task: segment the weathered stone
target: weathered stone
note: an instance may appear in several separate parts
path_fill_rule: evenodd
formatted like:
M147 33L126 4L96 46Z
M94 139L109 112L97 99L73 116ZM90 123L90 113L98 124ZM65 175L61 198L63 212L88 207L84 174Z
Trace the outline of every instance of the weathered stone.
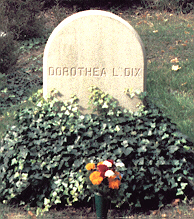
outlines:
M95 86L117 99L122 107L135 111L137 105L140 101L136 98L131 99L124 91L129 88L135 90L145 91L146 73L146 60L144 47L138 34L129 23L118 16L108 12L97 10L90 10L77 13L67 18L56 27L50 37L45 47L43 63L43 84L44 98L54 88L60 92L62 100L69 100L72 95L76 94L79 99L80 106L85 110L88 108L89 94L89 87Z

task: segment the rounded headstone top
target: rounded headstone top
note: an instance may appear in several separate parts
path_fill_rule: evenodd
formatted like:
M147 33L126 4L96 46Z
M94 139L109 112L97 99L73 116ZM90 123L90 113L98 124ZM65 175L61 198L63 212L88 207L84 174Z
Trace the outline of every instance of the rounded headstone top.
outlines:
M62 100L69 100L72 95L76 94L80 101L79 103L82 108L86 110L88 106L89 96L89 87L95 86L117 99L120 105L123 107L134 110L139 100L135 99L131 100L124 92L125 89L129 89L145 91L146 65L146 58L144 46L139 36L132 26L127 21L112 13L99 10L89 10L74 14L62 21L54 30L48 40L45 48L43 62L43 88L44 98L54 88L60 92Z

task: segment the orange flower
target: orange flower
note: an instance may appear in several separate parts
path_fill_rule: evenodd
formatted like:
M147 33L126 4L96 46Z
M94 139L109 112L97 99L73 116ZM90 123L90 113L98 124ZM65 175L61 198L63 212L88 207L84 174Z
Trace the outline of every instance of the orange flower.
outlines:
M120 187L122 177L120 173L115 171L115 176L111 176L113 177L108 178L109 184L109 188L114 189L119 189L119 185Z
M93 171L95 172L91 173L89 178L92 183L92 184L97 185L98 185L103 181L103 177L99 176L101 175L101 173L97 171Z
M113 177L108 178L109 184L109 188L114 189L119 189L119 187L121 183L121 181L120 180L115 177L117 176L113 176Z
M96 165L99 166L97 165L102 165L103 164L103 160L102 162L100 162Z
M95 169L95 164L93 163L88 163L85 167L88 171L94 169Z
M121 181L122 178L121 174L119 172L115 171L115 173L116 177L120 179Z

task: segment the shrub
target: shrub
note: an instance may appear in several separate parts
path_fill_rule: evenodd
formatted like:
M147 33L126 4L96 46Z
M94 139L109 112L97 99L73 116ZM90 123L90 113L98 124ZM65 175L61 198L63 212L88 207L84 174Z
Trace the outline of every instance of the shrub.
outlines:
M191 148L193 144L177 130L175 125L156 108L148 105L144 110L131 114L108 104L111 102L109 95L103 95L109 98L102 99L102 93L97 89L92 89L95 94L95 98L91 98L91 102L94 101L99 110L101 106L106 108L107 114L90 114L82 115L78 110L78 106L76 97L72 98L69 103L64 103L60 102L56 99L55 94L47 101L43 100L39 91L30 99L34 106L30 108L26 108L15 113L15 120L17 125L11 127L4 137L1 142L0 169L0 188L1 200L6 202L15 201L22 203L27 203L47 210L53 205L64 204L84 203L93 196L88 189L85 177L85 165L90 161L96 162L101 160L112 159L116 161L120 160L125 163L126 168L119 192L120 196L111 201L118 206L126 206L145 207L147 202L154 207L167 203L176 197L184 197L191 193L192 189L194 169L193 153ZM96 95L99 91L99 100Z
M13 68L9 70L8 69L7 74L0 74L1 83L0 84L0 107L1 105L0 111L0 115L4 113L5 111L9 111L11 106L11 110L13 110L13 107L16 106L22 102L27 100L28 98L36 88L36 91L41 85L42 87L42 78L38 77L36 74L32 74L28 72L27 73L25 69L19 69Z
M21 1L13 0L2 0L3 6L5 9L4 14L7 20L8 24L8 31L11 31L13 34L15 39L19 39L22 40L37 37L39 37L43 35L43 18L37 16L37 13L39 13L41 9L43 4L42 3L38 1L28 0L19 0Z
M18 55L17 48L18 48L16 43L13 39L13 36L11 34L7 34L2 31L2 35L4 35L5 36L0 36L0 72L2 73L6 73L8 70L10 68L16 63Z
M6 73L7 70L16 63L18 55L17 51L18 47L17 43L14 40L13 34L9 33L8 32L8 27L7 20L5 16L5 13L6 9L2 1L0 3L0 73Z
M111 7L118 6L116 7L123 5L127 6L134 5L139 5L141 1L142 0L111 0L113 1L102 0L98 1L100 0L54 0L56 1L50 0L45 0L44 3L45 1L44 7L51 7L57 4L64 6L70 5L69 6L71 7L75 5L79 7L75 7L79 10L89 9L92 7ZM111 8L110 9L111 11Z
M193 11L194 5L192 0L160 0L141 0L143 5L150 8L161 9L161 10L176 11L185 13L189 13L192 9Z

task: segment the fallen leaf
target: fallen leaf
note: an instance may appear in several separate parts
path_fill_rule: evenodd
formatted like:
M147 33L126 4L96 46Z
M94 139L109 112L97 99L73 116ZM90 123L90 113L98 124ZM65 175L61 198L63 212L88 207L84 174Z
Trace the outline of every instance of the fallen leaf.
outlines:
M188 23L187 27L191 27L190 23L189 25Z
M140 21L135 25L139 25L142 24L142 21Z
M14 219L15 217L16 216L12 213L10 214L8 214L6 215L8 219Z
M142 17L145 18L147 16L148 12L147 10L143 15Z
M157 33L158 31L159 30L154 30L153 33Z
M148 21L148 25L151 27L155 26L154 25L153 23L149 22Z
M154 215L160 214L158 213L161 211L158 210L156 210L151 213Z
M180 201L180 199L174 199L171 204L173 206L177 206Z
M178 66L180 65L173 65L172 68L173 71L177 71L182 68Z
M173 63L178 63L179 62L177 57L176 56L173 60L172 58L170 62Z
M180 44L183 46L187 46L187 44Z
M31 217L31 219L36 219L36 216L30 211L28 211L28 213Z
M171 50L175 49L175 48L171 46L170 45L169 50Z
M187 82L186 82L182 84L180 85L183 86L187 84Z
M178 208L177 211L180 216L182 213Z
M176 40L176 45L178 45L181 41L182 43L182 40L178 40L177 42Z
M161 217L166 218L167 216L167 214L162 214Z
M185 34L190 34L190 32L185 31Z

